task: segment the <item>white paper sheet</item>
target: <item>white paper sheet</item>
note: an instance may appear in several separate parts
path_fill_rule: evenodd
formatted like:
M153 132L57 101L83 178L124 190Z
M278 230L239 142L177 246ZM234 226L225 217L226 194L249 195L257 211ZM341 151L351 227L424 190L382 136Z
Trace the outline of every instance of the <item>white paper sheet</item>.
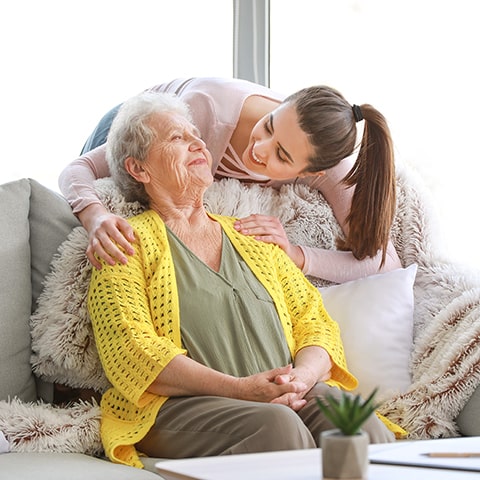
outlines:
M472 471L480 471L480 456L472 457L449 457L441 458L428 456L427 453L475 453L480 454L480 437L461 437L456 438L429 440L409 441L405 443L399 442L397 447L388 449L384 451L374 452L369 455L370 462L375 463L441 468Z

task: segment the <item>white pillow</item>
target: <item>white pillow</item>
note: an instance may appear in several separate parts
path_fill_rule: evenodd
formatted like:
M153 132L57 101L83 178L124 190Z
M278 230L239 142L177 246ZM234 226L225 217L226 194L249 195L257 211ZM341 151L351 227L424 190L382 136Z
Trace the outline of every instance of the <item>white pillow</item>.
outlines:
M413 286L418 265L413 264L408 267L381 274L375 275L333 286L320 288L326 310L339 325L344 346L348 369L359 379L359 387L354 391L366 397L378 386L377 400L383 401L391 396L405 391L411 384L410 367L410 358L413 342L413 313L414 303Z

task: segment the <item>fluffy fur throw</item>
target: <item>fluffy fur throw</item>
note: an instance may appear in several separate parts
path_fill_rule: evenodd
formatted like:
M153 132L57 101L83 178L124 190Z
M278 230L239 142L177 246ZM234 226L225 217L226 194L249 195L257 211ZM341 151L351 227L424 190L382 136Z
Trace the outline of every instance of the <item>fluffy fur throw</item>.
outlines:
M455 418L480 382L480 281L472 274L441 258L436 248L434 225L431 221L433 215L421 184L411 170L397 167L398 202L396 215L392 230L392 238L404 265L419 264L415 286L414 341L412 357L412 385L408 391L386 401L380 410L387 417L403 426L412 438L437 438L457 435ZM78 388L94 388L102 393L109 385L100 365L86 308L86 299L90 270L84 254L87 243L85 231L80 227L72 231L54 259L35 313L31 318L32 340L32 362L35 373L45 379ZM330 208L320 193L301 186L286 185L278 191L256 185L246 185L232 179L214 183L205 196L207 210L238 217L257 212L279 216L292 242L331 249L335 248L335 238L342 233ZM140 205L126 203L108 179L97 181L96 190L111 210L126 217L139 213ZM53 415L52 426L62 422L61 412L42 405L25 415L33 425L40 414ZM0 429L14 415L3 414ZM312 278L316 286L326 286L325 282ZM91 413L94 419L99 412L94 404ZM23 408L17 404L10 404L13 409ZM27 438L34 438L27 432Z
M100 419L100 408L95 404L79 402L66 408L57 407L44 403L24 403L16 399L9 402L0 401L0 422L1 430L9 441L10 452L37 452L84 453L97 456L104 451L99 437Z

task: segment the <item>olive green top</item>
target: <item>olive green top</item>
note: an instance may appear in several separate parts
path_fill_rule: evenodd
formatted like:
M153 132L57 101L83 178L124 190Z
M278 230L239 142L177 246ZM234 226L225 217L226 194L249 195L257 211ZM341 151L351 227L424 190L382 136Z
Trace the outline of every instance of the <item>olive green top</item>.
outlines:
M223 233L222 257L219 271L215 272L192 252L171 231L167 229L175 270L179 295L181 335L183 345L187 350L190 357L203 364L216 370L235 376L246 376L288 364L292 361L282 326L272 299L266 290L234 248L227 236Z

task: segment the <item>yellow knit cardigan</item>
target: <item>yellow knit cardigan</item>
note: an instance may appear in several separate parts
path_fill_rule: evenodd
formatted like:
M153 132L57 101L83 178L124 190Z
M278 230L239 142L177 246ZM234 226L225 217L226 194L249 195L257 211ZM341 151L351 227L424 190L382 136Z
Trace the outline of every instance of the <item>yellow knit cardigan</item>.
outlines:
M113 461L142 468L134 445L144 437L154 423L158 412L167 397L155 395L146 391L167 364L178 354L188 354L182 347L180 332L179 305L174 268L164 223L155 211L149 210L129 220L136 233L135 255L129 258L128 264L111 266L104 263L101 270L93 269L88 295L88 306L101 363L112 386L102 397L101 406L102 415L101 435L106 454ZM324 347L331 356L333 366L330 384L349 390L357 387L357 380L347 369L338 325L327 314L318 291L278 246L261 242L237 232L233 227L234 218L210 215L219 222L236 249L271 296L275 304L292 357L303 347L315 345Z

